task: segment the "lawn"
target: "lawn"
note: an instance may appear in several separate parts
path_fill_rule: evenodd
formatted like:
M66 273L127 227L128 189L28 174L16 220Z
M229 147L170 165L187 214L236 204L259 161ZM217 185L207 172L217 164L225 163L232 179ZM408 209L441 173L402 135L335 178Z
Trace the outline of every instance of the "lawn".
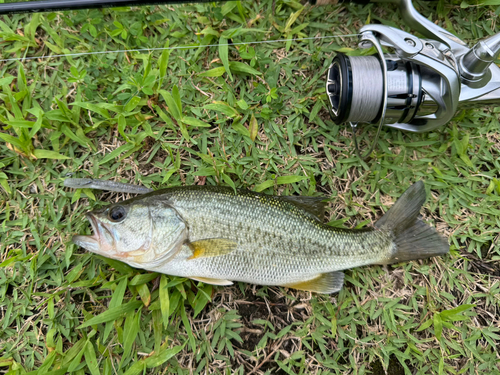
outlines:
M366 23L375 22L405 29L395 6L342 4L325 7L304 6L293 0L265 0L73 11L0 17L0 169L0 373L15 374L289 374L500 374L500 146L499 107L461 110L449 124L429 133L415 134L384 128L372 157L364 163L355 156L350 128L333 124L329 117L324 90L325 72L337 51L359 54L354 34ZM424 180L428 198L421 215L450 240L451 252L442 257L387 266L372 266L348 270L343 291L332 296L240 283L230 287L215 287L180 278L146 272L84 251L71 243L71 235L91 233L85 212L131 197L127 194L64 188L63 181L69 174L138 184L153 188L198 184L241 187L270 194L323 196L329 199L327 219L330 225L353 229L373 225L413 181ZM488 1L494 6L442 1L416 3L417 10L473 46L478 39L499 32L500 1ZM365 128L358 134L363 147L374 137L375 128ZM245 44L265 40L275 42Z

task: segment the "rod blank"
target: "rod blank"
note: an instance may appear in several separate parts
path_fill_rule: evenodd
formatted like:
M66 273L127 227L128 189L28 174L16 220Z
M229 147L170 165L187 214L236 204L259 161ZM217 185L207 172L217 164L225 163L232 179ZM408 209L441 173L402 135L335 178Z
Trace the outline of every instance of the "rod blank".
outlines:
M39 12L62 11L98 8L125 7L130 6L160 5L167 4L197 3L218 1L217 2L228 0L40 0L38 1L16 2L0 4L0 15L5 14L9 14ZM336 2L332 0L307 0L312 5L325 5ZM362 4L367 4L372 0L340 0L341 2L346 1Z
M13 14L20 13L41 12L60 11L86 9L134 6L156 5L167 4L177 4L193 2L202 2L215 1L213 0L43 0L39 1L17 2L0 4L0 14Z

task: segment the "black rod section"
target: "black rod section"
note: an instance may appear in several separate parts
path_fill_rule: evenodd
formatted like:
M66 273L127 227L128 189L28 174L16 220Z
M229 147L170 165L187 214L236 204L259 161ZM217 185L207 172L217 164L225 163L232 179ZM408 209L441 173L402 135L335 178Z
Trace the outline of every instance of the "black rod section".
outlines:
M39 12L60 11L86 9L134 6L156 5L167 4L175 4L199 2L204 2L215 1L213 0L131 0L44 0L40 1L17 2L0 4L0 14L9 14L33 12Z
M22 13L32 13L74 10L100 8L155 5L174 4L212 2L227 1L229 0L41 0L37 1L16 2L6 3L0 3L0 15ZM386 2L392 0L340 0L340 2L347 1L362 4L366 4L371 1L376 1ZM307 0L312 5L327 5L329 1L336 2L331 0Z

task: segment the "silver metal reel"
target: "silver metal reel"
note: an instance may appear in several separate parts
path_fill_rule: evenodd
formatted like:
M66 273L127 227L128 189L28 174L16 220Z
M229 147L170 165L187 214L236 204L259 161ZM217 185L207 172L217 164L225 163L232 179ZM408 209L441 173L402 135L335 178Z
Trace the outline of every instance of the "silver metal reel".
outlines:
M340 124L346 122L353 124L361 123L378 124L379 129L374 144L378 139L381 125L413 132L426 132L448 123L459 109L500 104L500 68L494 64L500 53L500 33L481 41L471 48L455 36L428 20L416 11L410 0L394 0L399 6L402 17L406 24L430 39L421 39L402 30L382 25L366 25L360 31L360 48L369 48L375 46L378 54L369 56L347 56L339 53L329 68L326 89L330 102L330 113L335 123ZM382 53L382 46L388 48L390 53Z

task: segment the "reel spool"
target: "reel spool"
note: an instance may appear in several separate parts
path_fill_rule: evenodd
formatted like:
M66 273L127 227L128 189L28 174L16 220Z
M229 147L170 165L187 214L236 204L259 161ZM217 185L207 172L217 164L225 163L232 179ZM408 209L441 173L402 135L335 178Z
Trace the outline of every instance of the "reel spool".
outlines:
M384 73L380 58L376 56L348 56L339 52L329 69L327 81L327 91L330 102L330 111L333 121L338 124L346 122L354 122L375 123L380 120L382 112L383 94L384 88L383 79ZM384 123L411 122L414 118L425 94L422 89L422 84L419 66L411 62L404 62L397 58L391 58L384 57L387 68L387 106Z

